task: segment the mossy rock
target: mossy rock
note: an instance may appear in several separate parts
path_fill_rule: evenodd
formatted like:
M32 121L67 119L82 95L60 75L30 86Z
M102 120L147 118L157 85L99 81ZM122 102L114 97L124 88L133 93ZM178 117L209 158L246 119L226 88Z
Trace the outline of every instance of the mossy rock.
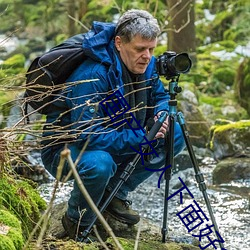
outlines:
M213 183L215 184L228 183L234 180L241 180L250 179L250 158L243 157L241 158L232 158L230 157L223 160L218 163L213 171Z
M150 240L144 239L143 240L139 240L138 246L138 250L153 250L151 249L158 250L196 250L200 249L200 248L193 245L190 245L182 243L169 242L163 243L159 240L159 241L148 239ZM118 239L124 250L132 250L134 249L135 241L134 239L130 239L118 238ZM112 244L113 245L114 245L113 241L110 237L107 241L107 242Z
M250 147L250 120L243 120L236 122L231 122L225 125L215 125L211 127L210 134L211 138L209 147L214 153L214 157L217 159L221 159L232 156L244 155L249 156L249 152L248 151Z
M41 215L41 211L45 210L46 206L46 202L41 198L37 191L28 181L24 180L17 180L9 176L2 174L0 180L0 206L4 207L18 218L21 222L22 229L24 238L27 238L29 234L33 229L35 225L39 219Z
M89 250L102 250L105 248L98 242L94 242L90 244L75 242L72 240L64 241L66 240L59 240L48 238L43 241L42 247L45 246L41 249L50 249L71 250L82 250L80 249ZM159 239L159 241L148 239L150 240L144 239L139 239L138 250L199 250L200 248L196 246L183 243L176 243L172 242L162 243ZM133 239L127 239L119 237L118 236L118 240L124 250L134 250L135 240ZM110 250L115 250L119 249L115 246L113 239L110 238L109 237L105 243ZM33 243L29 246L34 250L37 249L37 250L42 248L35 247L35 243Z
M24 240L22 235L22 231L21 224L17 217L12 214L8 211L3 209L0 209L0 249L9 250L17 250L22 249L23 243L24 245Z
M141 222L133 226L129 226L118 221L105 213L105 218L114 233L125 250L134 250L135 240L140 226L140 233L138 245L139 250L193 250L200 249L196 246L191 244L178 243L171 241L167 241L167 243L162 243L161 229L145 218L141 218ZM93 250L104 249L100 242L96 242L89 244L75 242L72 240L68 240L68 238L61 239L57 239L57 235L63 235L61 234L64 230L61 221L61 219L67 208L67 202L62 202L64 203L54 205L51 214L51 220L47 232L47 238L44 239L42 244L47 247L52 246L56 249L64 250L73 249L80 249ZM114 241L107 234L103 227L99 225L98 230L100 234L110 250L118 250L115 248ZM196 244L195 237L192 244Z

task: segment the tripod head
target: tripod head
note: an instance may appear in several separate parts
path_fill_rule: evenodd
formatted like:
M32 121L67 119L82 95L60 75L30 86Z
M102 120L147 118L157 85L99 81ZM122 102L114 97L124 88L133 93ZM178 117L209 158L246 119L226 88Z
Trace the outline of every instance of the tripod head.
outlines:
M168 89L170 96L170 100L176 99L175 98L175 96L182 91L182 89L179 85L178 87L179 76L175 77L177 78L172 78L170 82L169 83L169 91Z

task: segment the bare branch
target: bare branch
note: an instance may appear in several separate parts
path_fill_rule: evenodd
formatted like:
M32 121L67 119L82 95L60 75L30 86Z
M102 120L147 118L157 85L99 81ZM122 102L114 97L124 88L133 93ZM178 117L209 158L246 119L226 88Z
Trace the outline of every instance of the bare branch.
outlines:
M115 244L119 250L123 250L123 248L120 244L118 240L114 234L111 228L102 215L96 206L89 194L80 178L79 174L78 174L72 159L71 156L70 150L68 149L66 149L61 152L61 156L62 158L66 158L73 173L74 178L77 183L80 190L84 196L84 197L93 211L94 211L98 218L100 222L101 222L105 229L113 239L115 243Z

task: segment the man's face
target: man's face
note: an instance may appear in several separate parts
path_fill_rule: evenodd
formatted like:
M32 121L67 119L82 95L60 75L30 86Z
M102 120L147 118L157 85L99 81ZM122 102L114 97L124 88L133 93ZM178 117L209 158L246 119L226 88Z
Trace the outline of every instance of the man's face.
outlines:
M134 73L135 74L142 74L145 72L153 54L154 48L155 48L157 43L157 39L152 40L148 40L144 39L139 35L136 35L130 42L126 43L122 41L121 37L117 36L115 38L115 45L120 54L122 60L130 72Z

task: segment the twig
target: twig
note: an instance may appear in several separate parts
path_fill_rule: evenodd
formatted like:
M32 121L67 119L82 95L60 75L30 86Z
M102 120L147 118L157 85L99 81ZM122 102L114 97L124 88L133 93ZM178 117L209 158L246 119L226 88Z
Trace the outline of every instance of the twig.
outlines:
M108 246L107 246L100 236L96 227L96 225L94 225L93 228L94 232L102 246L105 248L103 249L109 250Z
M138 249L139 241L140 234L141 230L141 225L142 223L140 219L138 229L135 241L134 250L137 250Z
M89 31L89 28L87 27L81 22L72 16L68 14L68 17L73 20L77 23L81 25L79 26L81 26L85 29L87 30L85 31Z
M80 190L84 196L90 207L95 213L107 232L113 239L115 244L118 248L120 250L124 250L122 246L120 244L118 240L114 234L111 228L106 221L96 206L85 187L81 179L80 178L79 174L78 174L73 161L71 157L71 154L69 149L64 149L61 153L61 157L67 159L70 167L72 170L74 178L77 183Z

